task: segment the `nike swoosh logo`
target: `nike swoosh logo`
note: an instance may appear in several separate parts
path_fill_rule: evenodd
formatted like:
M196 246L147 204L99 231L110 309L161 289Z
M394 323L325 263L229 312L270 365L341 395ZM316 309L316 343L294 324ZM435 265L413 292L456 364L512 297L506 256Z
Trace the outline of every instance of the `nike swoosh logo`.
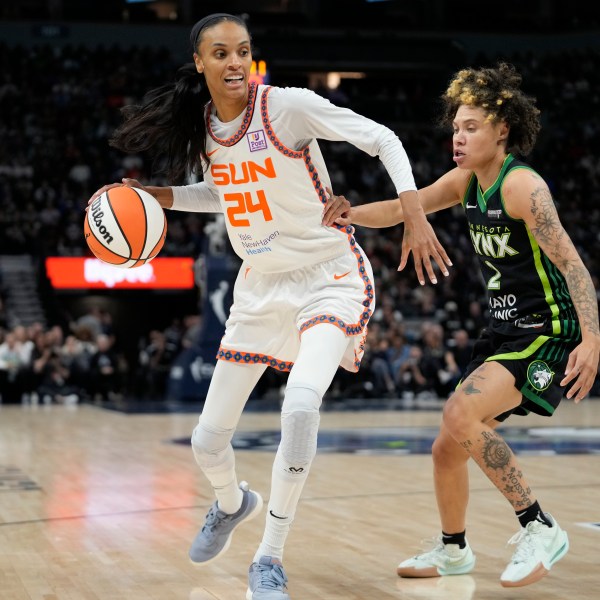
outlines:
M337 280L341 279L347 276L351 271L349 271L341 275L335 274L334 275L334 279Z
M477 204L471 205L467 203L466 206L467 209L472 208L478 208L478 205Z
M252 267L247 267L245 271L244 279L245 277L245 280L247 276Z
M220 149L218 148L210 152L207 152L207 157L211 157L214 154Z
M273 517L280 520L284 520L287 518L285 517L281 517L276 515L271 511L273 510L269 510L269 514Z

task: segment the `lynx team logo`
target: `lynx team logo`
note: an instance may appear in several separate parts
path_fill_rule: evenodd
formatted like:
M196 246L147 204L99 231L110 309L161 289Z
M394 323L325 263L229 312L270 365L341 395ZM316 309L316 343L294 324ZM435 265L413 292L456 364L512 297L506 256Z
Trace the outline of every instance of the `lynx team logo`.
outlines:
M267 144L265 134L263 130L258 130L253 132L249 132L246 136L248 140L250 151L253 152L267 149Z
M542 391L548 388L553 379L554 374L545 362L541 361L534 361L528 366L527 377L529 382L537 391Z

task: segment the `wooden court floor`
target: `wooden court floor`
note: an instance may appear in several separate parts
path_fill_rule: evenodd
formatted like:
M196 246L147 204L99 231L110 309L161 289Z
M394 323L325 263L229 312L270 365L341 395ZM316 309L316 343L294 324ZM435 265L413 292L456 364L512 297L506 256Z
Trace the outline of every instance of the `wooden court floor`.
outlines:
M245 597L247 568L262 534L264 514L236 532L230 551L213 565L198 569L187 560L187 548L213 499L206 481L196 468L189 446L171 440L188 438L198 417L194 414L126 414L85 405L79 406L0 406L0 599L7 600L241 600ZM570 535L571 550L546 578L533 586L509 590L500 587L499 576L512 552L506 543L518 527L512 509L475 467L471 469L471 495L467 533L479 562L471 575L423 580L399 579L394 572L398 561L419 551L422 540L437 535L439 529L429 455L404 453L401 444L391 445L391 451L370 452L367 447L353 451L319 450L288 540L284 559L292 600L471 600L506 599L583 600L600 598L600 528L593 526L600 523L600 452L593 447L600 442L600 400L588 400L576 406L566 400L552 419L513 417L514 425L547 428L567 437L584 429L591 449L570 454L526 449L518 456L542 507L553 514ZM346 433L346 437L395 427L426 431L439 425L440 410L423 411L322 412L321 431ZM273 452L247 449L237 451L238 473L267 498ZM278 414L250 412L243 415L239 432L278 431Z

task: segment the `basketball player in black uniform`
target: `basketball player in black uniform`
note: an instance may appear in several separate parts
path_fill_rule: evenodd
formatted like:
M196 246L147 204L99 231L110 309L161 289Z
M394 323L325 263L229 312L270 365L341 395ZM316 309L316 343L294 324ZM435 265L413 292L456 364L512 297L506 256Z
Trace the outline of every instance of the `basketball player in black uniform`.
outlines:
M591 277L559 219L548 185L532 168L516 157L530 153L541 125L535 101L520 89L521 77L512 66L503 63L494 68L462 70L456 73L443 97L444 111L440 122L453 128L453 157L456 167L418 193L425 211L429 213L461 203L465 211L472 241L488 291L490 323L475 345L472 360L462 380L445 405L441 428L433 447L435 489L443 531L434 549L401 562L396 572L403 577L428 577L468 573L474 568L475 558L465 537L466 513L469 491L467 461L472 458L513 507L522 529L509 541L517 545L514 555L499 579L504 587L524 586L540 579L568 550L568 536L549 513L543 512L510 448L494 428L512 414L552 414L566 391L566 397L578 402L590 391L597 372L600 348L597 301ZM389 227L402 221L402 213L392 201L352 207L349 218L336 221L373 227Z

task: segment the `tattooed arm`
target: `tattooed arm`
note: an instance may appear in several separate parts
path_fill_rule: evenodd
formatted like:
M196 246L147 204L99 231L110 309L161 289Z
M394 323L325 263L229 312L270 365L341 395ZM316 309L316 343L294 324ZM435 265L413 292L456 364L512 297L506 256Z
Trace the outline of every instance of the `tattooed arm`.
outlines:
M578 402L589 392L595 380L600 353L600 337L597 296L589 273L570 238L561 223L548 186L540 176L528 170L520 169L514 171L507 176L503 189L506 209L512 217L523 219L540 247L565 277L570 295L578 315L582 333L582 342L572 351L567 365L565 378L560 382L564 386L574 381L567 396Z

